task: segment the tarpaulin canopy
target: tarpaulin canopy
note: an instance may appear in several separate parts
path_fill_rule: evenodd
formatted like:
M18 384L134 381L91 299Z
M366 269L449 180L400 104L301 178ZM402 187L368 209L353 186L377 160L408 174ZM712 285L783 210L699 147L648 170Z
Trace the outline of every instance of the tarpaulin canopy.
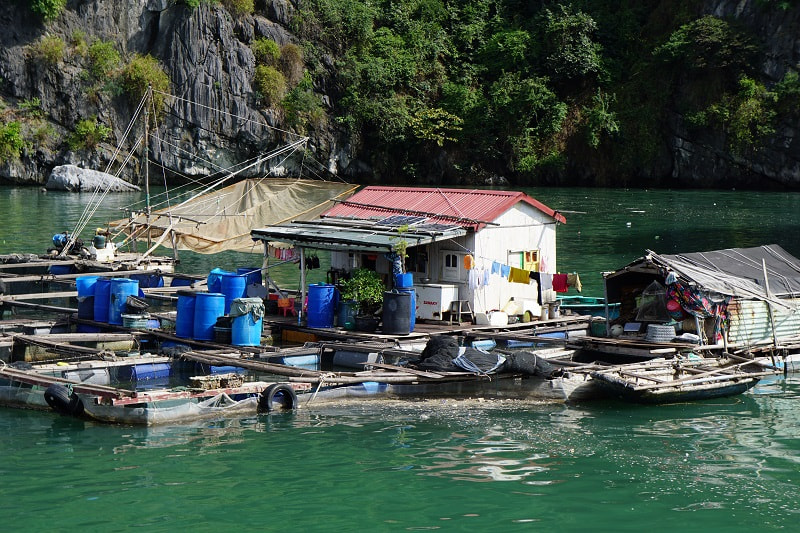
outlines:
M265 179L247 179L191 199L174 206L154 211L150 214L149 223L145 214L139 214L132 220L126 219L114 221L110 225L111 229L122 230L130 234L133 230L139 239L145 238L149 227L151 240L173 231L176 249L208 254L224 251L253 251L254 243L250 233L252 229L297 220L312 220L331 207L335 198L339 200L349 197L357 189L357 185L343 183L291 178L269 178ZM172 235L167 235L160 244L172 248Z
M659 274L662 278L671 273L683 280L704 290L728 296L766 300L800 295L800 261L777 244L748 248L733 248L713 251L666 255L660 255L648 250L648 255L614 272L604 275L609 298L617 297L624 280L640 276L644 282L649 274Z

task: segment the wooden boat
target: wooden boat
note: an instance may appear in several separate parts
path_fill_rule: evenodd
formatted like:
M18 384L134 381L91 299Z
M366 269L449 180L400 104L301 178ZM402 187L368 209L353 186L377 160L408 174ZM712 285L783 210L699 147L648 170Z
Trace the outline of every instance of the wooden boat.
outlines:
M738 395L752 388L762 377L781 373L776 369L767 369L752 361L733 364L706 359L690 360L675 358L667 360L650 361L645 363L620 365L592 371L591 378L617 398L627 401L646 404L659 404L683 402Z

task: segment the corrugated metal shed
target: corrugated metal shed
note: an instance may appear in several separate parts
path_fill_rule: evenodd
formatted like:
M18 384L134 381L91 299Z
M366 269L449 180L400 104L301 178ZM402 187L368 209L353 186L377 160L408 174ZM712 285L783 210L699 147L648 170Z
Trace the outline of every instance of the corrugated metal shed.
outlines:
M561 223L567 223L563 215L522 192L468 189L454 189L403 187L369 186L358 192L347 200L339 203L321 216L332 217L362 219L381 219L393 213L412 214L427 216L429 220L450 224L457 224L478 231L519 202L527 203Z

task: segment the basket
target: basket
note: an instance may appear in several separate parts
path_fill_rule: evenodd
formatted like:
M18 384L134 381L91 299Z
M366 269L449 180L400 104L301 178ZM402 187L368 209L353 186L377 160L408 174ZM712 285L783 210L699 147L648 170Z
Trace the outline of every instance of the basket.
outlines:
M648 324L645 340L649 342L670 342L675 338L676 334L674 326Z

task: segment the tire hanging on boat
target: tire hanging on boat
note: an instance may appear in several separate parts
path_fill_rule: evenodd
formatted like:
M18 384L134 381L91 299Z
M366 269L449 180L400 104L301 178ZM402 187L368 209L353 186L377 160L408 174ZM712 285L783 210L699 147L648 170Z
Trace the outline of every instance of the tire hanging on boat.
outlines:
M70 393L69 389L63 385L54 383L49 385L44 394L44 397L49 406L55 411L63 415L68 415L78 417L84 413L84 406L81 399L74 393Z
M259 411L270 413L277 408L288 409L297 409L297 396L293 389L290 385L283 383L277 383L269 386L262 392L259 401Z

